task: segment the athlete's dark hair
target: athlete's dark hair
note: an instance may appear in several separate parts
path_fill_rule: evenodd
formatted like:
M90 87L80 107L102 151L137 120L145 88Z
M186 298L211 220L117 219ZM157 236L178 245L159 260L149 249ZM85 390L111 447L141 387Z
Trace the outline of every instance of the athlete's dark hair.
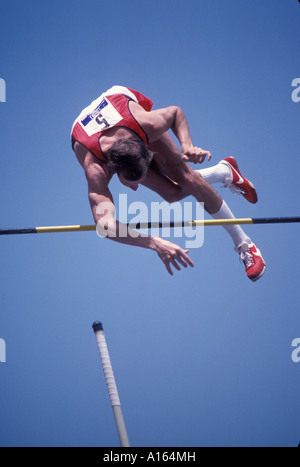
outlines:
M122 139L118 141L111 147L107 153L108 165L115 173L120 173L129 181L135 181L140 179L149 167L151 162L151 154L143 141L134 137L127 139Z

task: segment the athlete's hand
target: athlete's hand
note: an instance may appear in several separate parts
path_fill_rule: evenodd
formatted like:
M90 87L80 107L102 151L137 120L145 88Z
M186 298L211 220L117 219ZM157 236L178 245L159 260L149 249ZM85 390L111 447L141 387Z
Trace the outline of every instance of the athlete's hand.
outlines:
M173 272L171 268L172 264L176 270L181 271L179 264L186 268L189 266L194 267L193 261L189 258L188 254L189 250L184 250L177 245L165 240L160 238L155 238L155 250L160 258L164 263L169 274L173 276Z
M212 156L210 152L198 147L192 146L187 147L189 148L182 148L183 159L187 162L190 162L196 164L200 163L200 164L204 162L206 157L208 161L210 161Z

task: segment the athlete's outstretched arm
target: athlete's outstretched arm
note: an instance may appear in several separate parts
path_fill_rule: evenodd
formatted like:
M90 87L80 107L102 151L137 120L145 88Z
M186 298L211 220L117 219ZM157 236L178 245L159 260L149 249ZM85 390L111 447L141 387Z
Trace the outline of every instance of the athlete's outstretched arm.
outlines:
M180 265L186 268L189 265L193 267L194 265L188 255L188 250L184 250L177 245L160 238L143 235L129 228L125 225L117 221L115 217L115 208L112 195L108 187L110 179L101 165L95 162L89 164L85 167L85 171L89 189L89 200L98 232L102 235L119 243L150 249L156 252L165 265L169 274L174 275L170 265L173 265L175 269L180 270Z

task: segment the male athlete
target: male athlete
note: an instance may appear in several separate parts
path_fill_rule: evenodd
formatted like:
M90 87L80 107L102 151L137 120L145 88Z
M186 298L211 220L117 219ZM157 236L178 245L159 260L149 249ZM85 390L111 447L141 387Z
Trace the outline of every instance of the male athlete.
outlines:
M115 210L113 198L108 186L113 175L117 174L122 184L135 190L141 184L157 193L170 203L179 201L191 195L204 204L205 209L214 219L235 219L226 203L213 188L210 184L221 182L235 193L241 194L251 203L257 203L257 195L253 184L243 177L233 157L226 158L214 167L198 171L192 170L188 163L203 163L206 157L211 160L210 152L194 146L190 134L188 123L182 110L177 105L152 111L153 102L141 93L122 86L114 86L84 109L74 123L72 130L72 146L79 162L85 171L89 192L89 199L95 222L108 231L108 237L120 243L155 250L165 265L169 274L173 275L171 265L177 270L194 264L188 255L188 251L166 240L156 237L133 234L131 230L117 221L114 216ZM233 240L235 248L245 266L247 275L254 283L264 274L266 266L260 252L239 225L229 225L224 227ZM172 130L181 145L180 152L167 130ZM106 207L105 216L99 207L104 203ZM109 236L110 228L114 235ZM124 237L124 226L127 233Z

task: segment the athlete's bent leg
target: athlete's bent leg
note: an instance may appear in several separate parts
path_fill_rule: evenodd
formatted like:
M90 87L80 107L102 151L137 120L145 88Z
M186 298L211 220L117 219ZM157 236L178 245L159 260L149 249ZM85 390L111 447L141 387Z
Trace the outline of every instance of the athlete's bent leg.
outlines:
M258 199L257 193L253 184L253 183L243 176L240 171L237 162L234 157L229 157L219 162L216 166L208 168L197 170L200 174L209 184L218 183L222 183L224 188L229 188L232 192L236 194L241 195L249 202L253 204L257 203Z
M210 185L202 178L200 174L193 170L183 159L175 143L167 132L158 140L150 145L150 149L154 154L154 159L158 167L162 173L180 186L183 190L183 191L192 195L199 201L204 203L206 211L211 214L218 212L221 207L223 200L211 185Z
M181 186L171 180L162 173L157 165L155 161L152 161L149 170L145 179L141 184L146 187L160 195L163 199L170 203L172 203L180 201L189 195L189 193L185 192Z
M190 166L184 161L176 145L169 134L165 133L161 138L150 146L150 150L154 152L154 159L161 172L181 187L184 192L194 195L197 200L204 203L205 210L216 219L234 219L233 215L226 203L210 185L202 178L200 174L192 170ZM235 245L235 249L239 254L241 259L244 263L247 275L252 281L256 281L263 276L266 266L264 261L260 252L243 231L239 225L234 225L230 226L223 226L231 237Z

